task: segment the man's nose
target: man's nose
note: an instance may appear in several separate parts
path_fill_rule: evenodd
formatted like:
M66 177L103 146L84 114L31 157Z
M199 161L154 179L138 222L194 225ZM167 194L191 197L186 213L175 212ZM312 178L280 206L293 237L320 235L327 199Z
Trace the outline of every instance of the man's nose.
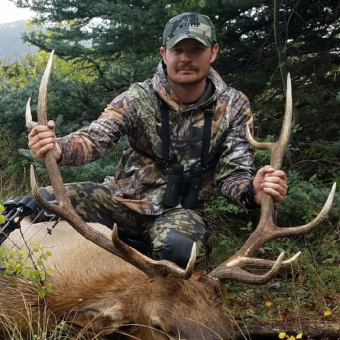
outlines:
M181 61L183 62L187 62L192 60L192 57L190 52L183 52L181 56Z

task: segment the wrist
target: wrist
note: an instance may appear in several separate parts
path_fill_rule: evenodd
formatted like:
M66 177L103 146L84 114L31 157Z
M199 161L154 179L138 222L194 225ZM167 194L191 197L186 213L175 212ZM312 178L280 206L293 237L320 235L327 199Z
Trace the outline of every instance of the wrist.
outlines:
M260 201L258 195L255 195L254 193L253 182L252 180L245 188L243 191L242 196L243 196L242 200L244 204L244 206L248 209L254 209L260 207Z
M60 146L58 142L55 145L54 151L54 155L57 163L60 163L62 159L62 151Z

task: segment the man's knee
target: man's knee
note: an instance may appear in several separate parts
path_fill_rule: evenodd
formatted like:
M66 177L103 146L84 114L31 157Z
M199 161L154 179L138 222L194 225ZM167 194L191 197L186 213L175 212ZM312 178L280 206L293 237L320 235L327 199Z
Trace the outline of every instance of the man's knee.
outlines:
M178 209L179 210L172 211L158 218L153 222L149 231L152 245L152 257L158 260L166 259L173 262L182 267L186 267L186 266L191 255L192 248L195 242L197 249L197 255L196 264L202 263L206 263L207 257L211 251L211 233L207 229L205 222L196 212L190 210Z
M163 240L162 245L157 248L153 248L153 254L152 254L155 259L161 260L163 259L168 260L178 265L183 268L186 267L190 258L193 246L196 245L196 261L195 265L201 264L205 264L208 256L211 251L210 242L204 242L200 239L194 240L186 235L181 234L173 232L169 232ZM205 240L209 241L210 237Z

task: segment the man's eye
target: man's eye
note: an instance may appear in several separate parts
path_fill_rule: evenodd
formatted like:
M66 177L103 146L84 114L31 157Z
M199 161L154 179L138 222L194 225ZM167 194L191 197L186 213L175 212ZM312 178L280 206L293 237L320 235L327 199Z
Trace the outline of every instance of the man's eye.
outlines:
M193 52L196 53L202 53L204 50L204 48L200 47L195 47L194 49L193 47Z

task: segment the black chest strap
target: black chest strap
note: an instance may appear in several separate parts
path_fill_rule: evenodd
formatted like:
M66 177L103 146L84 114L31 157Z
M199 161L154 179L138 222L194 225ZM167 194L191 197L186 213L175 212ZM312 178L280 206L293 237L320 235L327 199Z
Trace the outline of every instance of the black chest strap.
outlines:
M209 106L204 109L204 119L203 136L202 140L201 159L201 165L204 169L208 167L209 155L210 143L211 139L211 135L212 119L214 114L213 109L213 104L212 102Z
M170 139L170 134L169 113L169 107L168 105L163 99L159 98L160 106L161 117L162 129L161 135L162 141L163 155L164 161L167 167L169 165L169 161Z
M201 167L204 169L208 167L209 157L209 153L211 137L211 132L213 113L213 102L212 102L203 108L204 112L204 122L202 142L201 155ZM166 166L169 164L170 142L169 114L169 107L165 101L159 98L160 104L161 117L162 127L162 136L163 155Z
M169 112L169 107L165 101L160 98L159 97L161 116L161 120L162 126L161 133L162 143L163 159L157 158L149 154L141 149L131 140L128 141L133 150L142 155L148 158L152 159L158 163L163 163L168 169L170 162L170 135ZM203 108L204 116L204 122L202 142L201 155L201 167L204 169L209 167L209 153L211 137L212 120L214 112L213 111L213 103L209 103L206 107Z

